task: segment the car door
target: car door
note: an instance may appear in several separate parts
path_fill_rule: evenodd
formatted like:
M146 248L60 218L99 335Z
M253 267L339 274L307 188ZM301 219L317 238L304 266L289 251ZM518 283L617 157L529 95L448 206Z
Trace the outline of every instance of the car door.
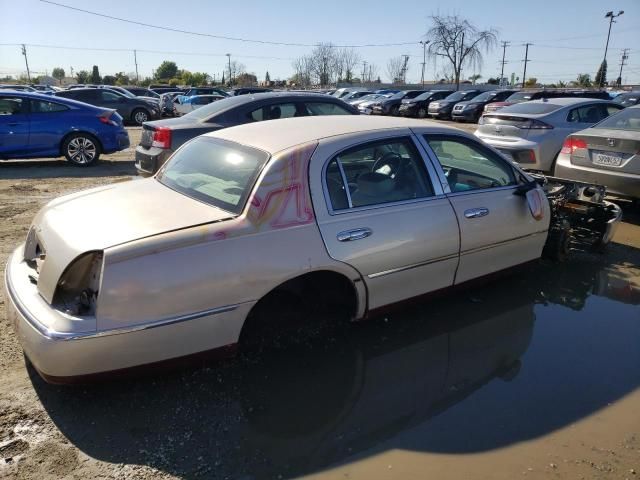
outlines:
M8 158L19 155L24 155L29 153L29 138L30 126L28 112L28 100L17 96L0 95L0 158Z
M127 97L117 94L118 93L100 89L102 90L96 91L98 100L97 99L96 105L117 110L118 114L122 116L125 119L129 119L134 106L137 104L137 100L133 100L130 105Z
M360 273L368 291L368 308L373 309L452 285L458 261L459 232L455 214L438 181L432 182L436 176L434 168L422 155L408 128L321 140L312 158L310 175L313 203L320 231L329 255L334 259L351 265Z
M455 280L456 284L526 262L540 257L546 240L550 217L548 203L543 203L544 214L541 220L534 219L525 196L515 194L517 188L522 182L521 173L509 162L479 141L461 134L436 134L421 132L422 144L437 163L444 189L455 211L460 227L460 260Z
M55 102L31 99L29 115L30 119L30 150L34 153L48 153L60 151L60 145L63 134L67 132L69 127L66 120L69 109L67 106Z

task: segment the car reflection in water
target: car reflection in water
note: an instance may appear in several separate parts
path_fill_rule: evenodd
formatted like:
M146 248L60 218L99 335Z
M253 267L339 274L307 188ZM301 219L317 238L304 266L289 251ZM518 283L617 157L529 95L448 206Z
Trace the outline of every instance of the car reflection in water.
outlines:
M31 379L49 415L68 440L90 456L110 462L144 464L187 478L202 475L254 478L291 477L358 460L391 449L455 453L485 451L544 435L590 414L634 390L640 383L640 317L636 307L640 302L639 270L621 262L606 266L585 255L568 265L536 264L517 274L392 313L387 317L352 326L320 342L271 353L262 358L243 358L222 365L160 377L78 388L48 386L34 374Z

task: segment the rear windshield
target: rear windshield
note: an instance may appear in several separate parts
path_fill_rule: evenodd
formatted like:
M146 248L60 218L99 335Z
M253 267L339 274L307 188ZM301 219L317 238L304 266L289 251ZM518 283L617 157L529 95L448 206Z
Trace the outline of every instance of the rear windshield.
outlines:
M231 99L226 97L218 101L210 104L193 111L183 116L183 119L187 117L195 121L200 120L205 120L229 108L228 100Z
M175 153L156 178L164 185L187 196L235 214L241 213L251 190L261 170L270 157L266 152L219 139L200 136L187 143Z
M561 108L563 106L547 102L542 102L540 103L520 103L513 105L508 106L503 108L498 111L501 113L526 114L544 114L549 113Z
M601 122L594 126L594 128L601 128L625 130L640 131L640 108L628 108L606 118Z

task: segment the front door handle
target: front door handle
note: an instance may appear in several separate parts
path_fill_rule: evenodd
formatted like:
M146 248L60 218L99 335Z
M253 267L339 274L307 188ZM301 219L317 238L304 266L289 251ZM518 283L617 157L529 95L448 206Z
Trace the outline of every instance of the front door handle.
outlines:
M337 235L337 240L341 242L352 241L361 239L365 238L369 236L373 233L371 229L367 228L359 228L340 232Z
M482 207L480 208L476 208L465 210L464 214L466 218L472 219L475 218L483 217L489 214L489 209L487 208Z

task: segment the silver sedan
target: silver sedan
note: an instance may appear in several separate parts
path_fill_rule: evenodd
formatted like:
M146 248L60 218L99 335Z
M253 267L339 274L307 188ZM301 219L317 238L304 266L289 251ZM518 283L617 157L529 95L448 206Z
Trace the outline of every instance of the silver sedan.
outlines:
M579 98L556 98L519 103L503 108L494 113L484 115L480 118L475 135L527 169L548 172L553 171L554 164L567 135L591 126L623 108L613 102L600 100Z

